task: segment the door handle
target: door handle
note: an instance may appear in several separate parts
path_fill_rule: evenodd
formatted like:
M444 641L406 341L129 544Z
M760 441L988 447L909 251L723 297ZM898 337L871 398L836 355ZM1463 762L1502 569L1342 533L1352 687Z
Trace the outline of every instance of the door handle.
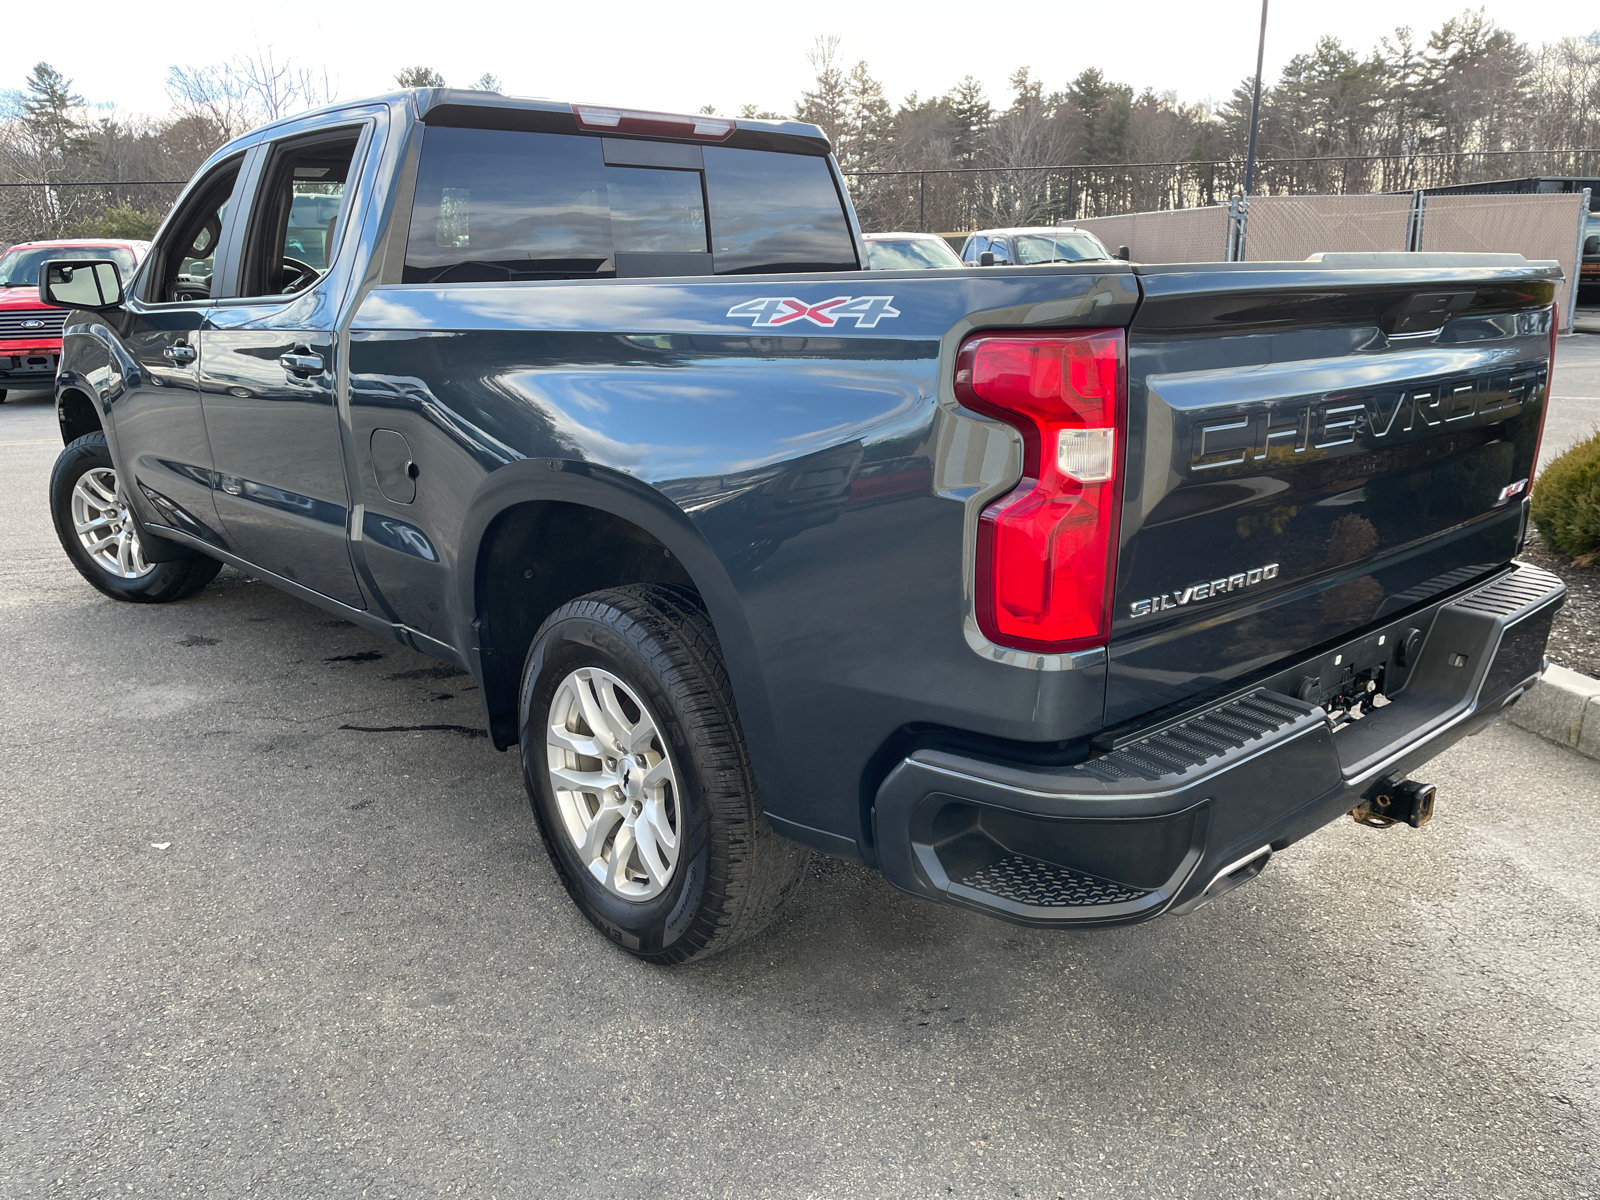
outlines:
M196 349L183 343L176 343L163 348L163 356L174 363L186 363L193 362L196 357Z
M321 356L308 353L285 353L280 358L280 363L289 373L297 375L313 375L322 373L324 366Z

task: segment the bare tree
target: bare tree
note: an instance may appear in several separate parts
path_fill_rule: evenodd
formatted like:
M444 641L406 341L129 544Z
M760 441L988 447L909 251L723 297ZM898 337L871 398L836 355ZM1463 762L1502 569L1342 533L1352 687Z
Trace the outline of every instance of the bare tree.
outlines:
M228 141L257 123L241 79L227 63L210 66L192 67L171 66L168 72L166 90L179 117L205 129L216 145Z
M168 68L167 93L179 115L210 127L218 143L227 141L256 125L326 104L335 99L338 88L325 69L318 71L296 65L292 60L279 61L271 48L259 48L251 54L209 66Z
M233 68L242 77L244 92L267 120L275 120L293 113L321 107L336 98L337 86L325 68L319 71L297 65L289 59L279 62L272 48L258 46L254 53L233 60Z
M1056 107L1042 95L1042 88L1023 67L1011 77L1015 95L1012 106L993 123L986 140L985 166L1006 168L1058 166L1067 159L1068 133L1057 117ZM1045 219L1049 207L1051 178L1046 172L1008 170L984 174L985 184L978 198L979 219L990 225L1008 226L1033 224Z

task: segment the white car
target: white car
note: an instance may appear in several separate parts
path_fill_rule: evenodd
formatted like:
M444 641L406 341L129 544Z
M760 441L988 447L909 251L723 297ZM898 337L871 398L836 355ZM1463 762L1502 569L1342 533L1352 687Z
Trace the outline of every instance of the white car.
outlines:
M1066 225L992 229L972 232L967 239L960 257L967 266L1002 266L1109 260L1113 257L1095 235L1084 229Z
M907 269L940 269L959 268L964 265L945 239L935 234L904 232L863 234L868 256L867 269L876 270Z

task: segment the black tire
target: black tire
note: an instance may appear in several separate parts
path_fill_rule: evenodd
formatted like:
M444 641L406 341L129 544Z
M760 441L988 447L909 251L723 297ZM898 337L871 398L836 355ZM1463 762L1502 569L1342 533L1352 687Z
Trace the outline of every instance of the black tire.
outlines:
M659 964L676 964L703 958L732 946L762 929L801 881L811 850L776 834L764 817L717 639L709 619L691 591L659 585L639 585L596 592L563 605L544 622L530 648L523 673L519 716L523 773L548 853L575 903L602 933L634 956ZM595 666L617 677L645 703L680 776L680 853L674 873L659 896L635 901L613 894L585 868L562 820L548 770L546 735L557 690L573 671Z
M202 554L176 561L151 564L148 572L137 578L123 578L98 564L77 536L72 511L72 495L80 479L93 469L116 471L103 432L97 431L76 439L65 447L55 464L49 485L52 517L61 544L78 572L102 593L119 600L140 603L162 603L184 599L202 590L220 571L222 563Z

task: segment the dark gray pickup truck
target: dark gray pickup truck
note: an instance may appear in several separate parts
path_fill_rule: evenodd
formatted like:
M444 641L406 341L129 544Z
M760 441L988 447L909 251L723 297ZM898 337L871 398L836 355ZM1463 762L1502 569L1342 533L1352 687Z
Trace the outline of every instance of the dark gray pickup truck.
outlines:
M862 270L862 240L827 143L814 126L664 115L425 89L333 108L259 129L218 151L194 179L131 280L109 264L52 263L39 286L68 316L57 394L65 447L50 487L61 544L90 583L123 601L173 601L195 593L227 562L358 624L472 671L495 747L517 746L550 855L577 904L622 948L659 963L702 957L755 931L799 880L809 847L877 868L901 889L1017 922L1065 930L1190 911L1261 872L1271 855L1346 812L1373 826L1426 821L1434 793L1406 775L1515 701L1537 677L1562 584L1516 560L1547 403L1557 268L1512 256L1346 255L1305 262L1141 267L1119 262L895 272Z

